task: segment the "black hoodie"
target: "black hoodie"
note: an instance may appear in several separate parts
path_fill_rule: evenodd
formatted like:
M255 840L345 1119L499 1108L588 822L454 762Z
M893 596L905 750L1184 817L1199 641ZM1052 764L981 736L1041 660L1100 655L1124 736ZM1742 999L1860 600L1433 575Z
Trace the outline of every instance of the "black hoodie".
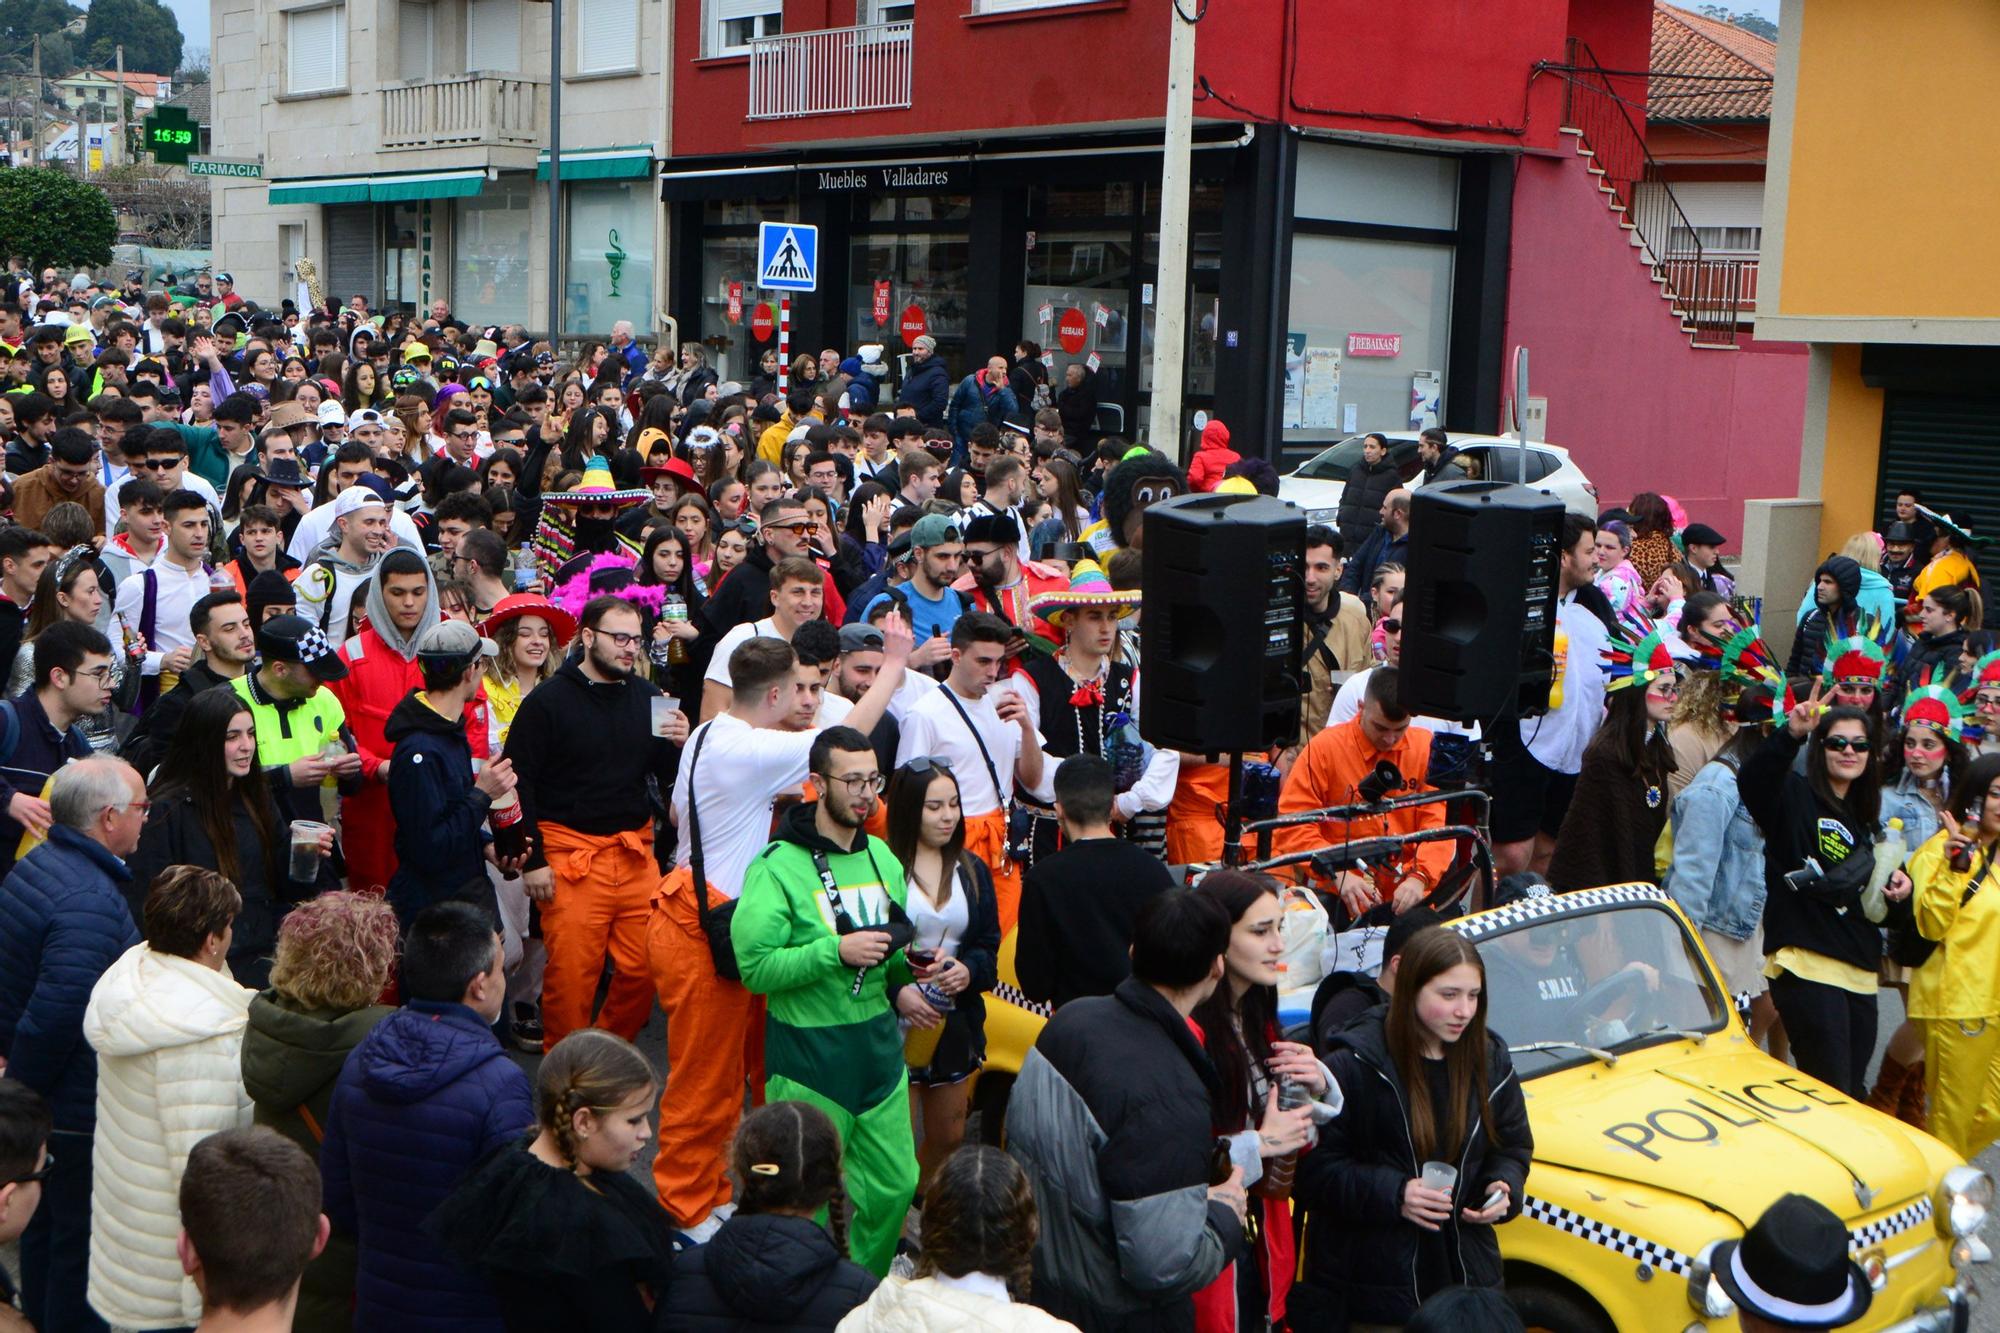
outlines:
M1815 572L1815 608L1799 626L1787 667L1787 675L1793 677L1818 675L1823 667L1829 626L1843 626L1858 609L1858 601L1862 586L1861 567L1854 559L1836 554L1824 561ZM1821 575L1833 577L1841 597L1834 607L1819 606L1817 602L1817 580Z
M394 747L389 770L389 798L397 816L395 847L398 866L388 885L387 896L405 924L424 907L448 898L471 896L484 901L492 896L482 853L487 837L483 827L491 801L474 783L471 753L460 714L444 718L413 690L391 711L384 727L385 740Z

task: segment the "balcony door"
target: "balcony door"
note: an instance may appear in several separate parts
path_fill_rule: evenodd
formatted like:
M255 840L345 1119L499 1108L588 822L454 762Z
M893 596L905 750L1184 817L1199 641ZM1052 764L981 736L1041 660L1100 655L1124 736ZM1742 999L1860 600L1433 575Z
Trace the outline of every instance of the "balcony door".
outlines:
M398 35L398 76L405 84L429 83L436 73L435 14L433 5L426 0L402 0L397 9Z
M521 0L468 0L466 11L466 69L468 73L518 74L521 69Z

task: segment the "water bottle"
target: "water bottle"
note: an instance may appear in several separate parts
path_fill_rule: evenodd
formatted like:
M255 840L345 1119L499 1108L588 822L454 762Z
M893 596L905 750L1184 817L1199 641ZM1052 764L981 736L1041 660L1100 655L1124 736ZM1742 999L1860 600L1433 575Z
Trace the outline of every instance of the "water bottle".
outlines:
M689 618L688 604L682 597L670 594L665 600L661 615L664 622L671 624L685 624ZM667 660L670 665L681 665L689 659L684 639L674 637L669 640L667 651Z
M1888 908L1884 888L1889 878L1902 864L1908 852L1903 834L1903 821L1899 818L1890 818L1884 835L1874 844L1874 862L1870 877L1861 896L1862 911L1869 921L1878 924L1885 920Z
M1297 1161L1297 1152L1275 1158L1264 1161L1264 1173L1252 1191L1258 1196L1267 1199L1287 1199L1292 1191ZM1277 1103L1280 1112L1295 1111L1310 1102L1310 1095L1304 1084L1288 1077L1280 1079Z

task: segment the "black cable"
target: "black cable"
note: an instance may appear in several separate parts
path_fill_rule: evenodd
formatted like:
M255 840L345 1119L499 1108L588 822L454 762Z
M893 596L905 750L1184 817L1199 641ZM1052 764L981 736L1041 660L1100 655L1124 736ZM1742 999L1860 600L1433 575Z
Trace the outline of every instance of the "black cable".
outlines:
M1201 22L1206 16L1209 6L1209 0L1200 0L1200 5L1196 14L1191 18L1181 6L1180 0L1173 0L1173 7L1180 20L1192 26Z
M1196 101L1214 100L1251 121L1262 123L1276 123L1274 118L1255 112L1228 97L1214 90L1205 76L1197 75L1197 84L1199 95Z

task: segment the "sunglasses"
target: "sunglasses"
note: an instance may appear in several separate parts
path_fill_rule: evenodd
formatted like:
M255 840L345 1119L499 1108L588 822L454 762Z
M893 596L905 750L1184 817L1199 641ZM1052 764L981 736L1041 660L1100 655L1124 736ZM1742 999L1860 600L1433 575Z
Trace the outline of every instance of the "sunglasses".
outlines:
M1829 736L1822 742L1824 749L1836 753L1851 752L1862 755L1868 754L1872 748L1872 743L1865 737Z
M50 1178L57 1160L55 1154L51 1152L45 1154L42 1165L36 1170L17 1177L6 1183L23 1185L45 1182Z
M809 536L816 533L818 525L809 521L802 520L793 522L773 524L769 526L769 530L789 532L797 536Z
M942 773L952 776L953 772L950 762L944 756L919 756L908 761L902 766L905 771L919 775Z
M1403 623L1400 618L1387 618L1382 621L1381 626L1385 634L1399 634L1403 628Z

